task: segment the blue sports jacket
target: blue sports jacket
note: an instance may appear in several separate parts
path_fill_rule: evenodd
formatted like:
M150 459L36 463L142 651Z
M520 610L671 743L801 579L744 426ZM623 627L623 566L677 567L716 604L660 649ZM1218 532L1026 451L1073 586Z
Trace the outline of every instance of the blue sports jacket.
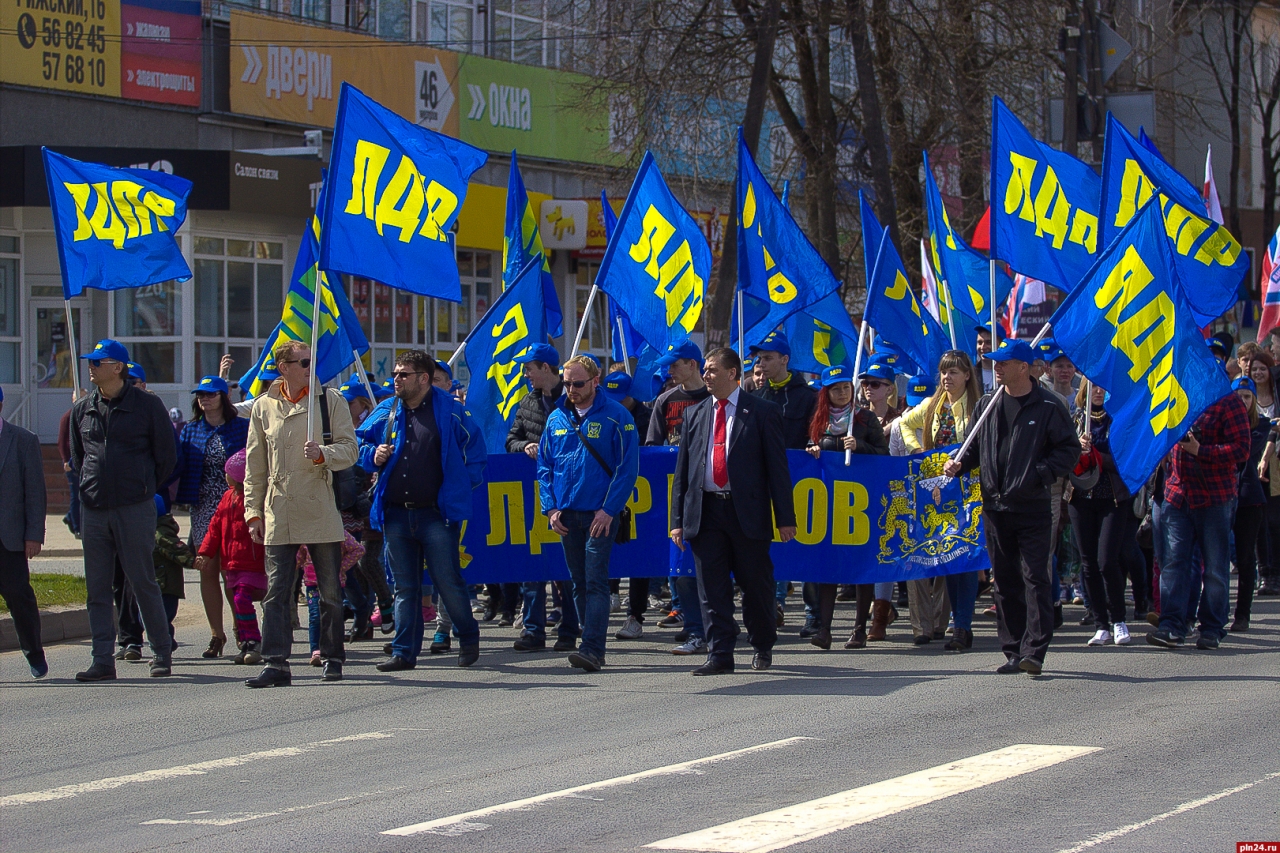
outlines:
M625 506L632 493L638 474L638 435L633 417L625 408L598 391L591 407L584 417L579 431L567 398L563 398L549 416L539 444L537 463L540 499L543 512L548 514L552 509L591 511L602 509L615 518ZM602 466L583 445L582 435L614 471L612 479Z
M469 520L472 514L472 489L482 482L487 458L485 442L480 430L467 409L445 391L431 387L433 413L440 438L443 478L438 497L438 508L447 522L458 522ZM404 441L405 411L397 398L393 397L379 403L358 429L359 449L358 464L370 473L393 470L402 450ZM385 478L379 477L374 489L370 514L371 525L378 530L383 530ZM387 423L394 409L395 420L390 430L390 438L394 448L392 456L381 469L373 461L377 447L386 442L388 435Z

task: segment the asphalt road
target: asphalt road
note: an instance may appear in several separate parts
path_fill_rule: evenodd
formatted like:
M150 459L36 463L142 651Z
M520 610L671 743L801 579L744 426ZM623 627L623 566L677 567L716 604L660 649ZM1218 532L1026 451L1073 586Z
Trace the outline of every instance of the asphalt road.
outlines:
M149 680L144 665L121 663L119 682L79 686L71 677L90 662L87 642L53 647L49 680L32 683L19 653L0 654L0 849L7 851L368 851L623 851L654 849L833 851L1151 851L1234 851L1236 841L1280 841L1280 600L1261 599L1250 634L1231 637L1219 652L1163 651L1141 643L1125 648L1085 648L1090 630L1070 625L1054 639L1043 678L999 675L993 622L978 619L974 650L959 655L910 645L906 619L890 628L890 641L861 651L817 651L785 628L771 672L752 673L743 654L736 675L693 679L690 660L670 655L667 629L632 643L610 640L606 670L584 676L553 653L521 654L509 650L514 631L485 625L480 664L462 671L453 655L424 659L417 670L392 676L375 672L381 640L351 649L344 683L322 684L315 669L295 665L295 687L253 692L240 683L252 668L198 658L207 636L188 620L170 680ZM841 604L838 628L847 632L853 607Z

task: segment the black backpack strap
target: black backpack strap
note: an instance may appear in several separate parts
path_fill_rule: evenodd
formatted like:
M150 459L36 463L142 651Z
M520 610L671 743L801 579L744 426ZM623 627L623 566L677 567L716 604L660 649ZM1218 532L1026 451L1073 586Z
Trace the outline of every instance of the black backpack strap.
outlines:
M317 399L320 409L322 424L322 445L327 445L332 443L330 415L327 403L327 397L325 389L322 387L317 395Z

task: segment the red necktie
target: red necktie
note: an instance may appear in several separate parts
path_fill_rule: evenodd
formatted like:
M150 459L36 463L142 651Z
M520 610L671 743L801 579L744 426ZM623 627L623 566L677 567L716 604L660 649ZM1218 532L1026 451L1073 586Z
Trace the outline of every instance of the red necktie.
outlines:
M727 399L717 401L717 411L714 428L713 445L713 481L718 488L722 489L727 485L728 479L726 451L727 435L727 425L726 408L728 403Z

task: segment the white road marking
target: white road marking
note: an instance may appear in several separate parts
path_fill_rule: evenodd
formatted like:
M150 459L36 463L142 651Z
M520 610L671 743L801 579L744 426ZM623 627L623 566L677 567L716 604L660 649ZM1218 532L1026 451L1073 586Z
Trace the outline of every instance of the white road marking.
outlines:
M1095 835L1075 846L1058 851L1058 853L1079 853L1167 819L1190 811L1200 807L1243 791L1280 776L1280 772L1275 772L1249 783L1238 786L1198 799L1186 802L1171 810L1142 821Z
M1067 760L1098 751L1096 747L1038 745L1023 744L1008 747L825 797L649 844L648 848L670 850L712 851L716 853L766 853L916 807L1060 763Z
M382 795L395 790L400 790L403 786L390 789L370 792L312 804L259 813L232 813L220 818L172 819L155 819L142 822L140 825L172 825L229 826L269 817L286 815L339 804L373 796ZM191 812L188 814L210 814L206 811Z
M816 738L792 737L785 739L681 763L630 774L501 804L465 813L383 831L387 835L408 836L423 833L430 833L451 836L488 829L490 825L476 821L481 818L510 811L526 811L549 801L570 798L596 799L582 796L587 792L628 785L642 780L669 775L701 775L700 766L731 760L755 753L782 748Z
M301 755L331 745L360 741L385 739L395 736L389 732L369 732L299 745L255 752L243 755L107 778L50 789L0 797L0 807L18 806L76 797L82 794L114 789L132 784L155 782L186 776L202 775L213 770L225 769L272 759Z

